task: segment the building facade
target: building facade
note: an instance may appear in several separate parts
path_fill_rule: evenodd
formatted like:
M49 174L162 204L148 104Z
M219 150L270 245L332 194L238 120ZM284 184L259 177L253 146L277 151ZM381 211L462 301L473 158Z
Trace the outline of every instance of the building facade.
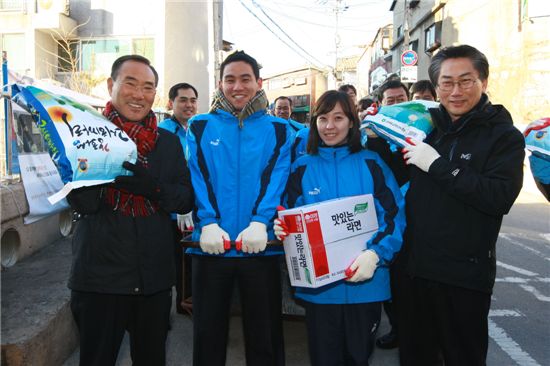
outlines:
M406 49L414 49L418 55L418 79L428 79L427 71L431 57L442 47L463 44L468 44L477 48L487 56L490 66L488 93L493 103L504 104L513 115L515 123L524 124L541 117L550 115L550 100L547 95L547 89L550 84L550 68L547 63L550 58L550 9L546 0L530 0L512 1L490 0L482 2L470 0L393 0L390 6L394 14L394 41L391 47L393 72L399 73L401 52Z
M293 111L292 118L297 121L304 123L309 123L310 112L318 97L327 90L327 71L312 67L305 67L264 78L263 87L271 104L278 96L285 96L290 97L293 102Z

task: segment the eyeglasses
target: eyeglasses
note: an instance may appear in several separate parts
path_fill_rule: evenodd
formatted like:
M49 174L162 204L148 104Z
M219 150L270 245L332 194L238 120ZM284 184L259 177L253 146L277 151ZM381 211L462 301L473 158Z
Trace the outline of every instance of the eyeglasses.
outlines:
M122 82L121 84L124 88L133 90L134 91L140 91L145 95L152 95L156 93L156 88L151 85L142 85L142 86L135 84L136 83L125 81L127 82Z
M455 85L458 85L459 89L464 90L471 89L477 80L478 79L464 79L455 82L453 81L444 81L440 83L438 83L438 87L441 91L448 92L453 90Z

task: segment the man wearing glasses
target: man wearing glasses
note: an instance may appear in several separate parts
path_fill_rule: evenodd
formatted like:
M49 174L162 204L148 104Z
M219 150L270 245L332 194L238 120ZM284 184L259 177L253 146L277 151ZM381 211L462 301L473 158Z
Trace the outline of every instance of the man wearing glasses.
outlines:
M401 365L438 365L443 360L446 365L485 365L488 345L488 315L496 269L495 247L503 216L508 213L522 187L524 150L522 134L514 127L510 114L502 105L492 105L485 93L488 85L489 65L485 55L470 45L442 48L433 58L429 67L429 76L436 89L441 103L439 108L431 110L435 128L425 141L409 140L409 144L403 149L405 164L391 166L407 170L411 185L406 195L407 223L402 250L395 264L400 270L393 293L399 327L400 357ZM369 148L381 148L380 139L370 139Z

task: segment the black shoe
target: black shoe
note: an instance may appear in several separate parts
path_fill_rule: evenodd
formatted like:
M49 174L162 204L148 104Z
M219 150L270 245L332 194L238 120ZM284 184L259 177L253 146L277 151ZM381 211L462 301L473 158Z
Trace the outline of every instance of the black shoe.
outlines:
M393 331L393 328L390 332L380 337L376 340L376 344L378 348L385 349L393 349L398 347L398 344L397 333Z

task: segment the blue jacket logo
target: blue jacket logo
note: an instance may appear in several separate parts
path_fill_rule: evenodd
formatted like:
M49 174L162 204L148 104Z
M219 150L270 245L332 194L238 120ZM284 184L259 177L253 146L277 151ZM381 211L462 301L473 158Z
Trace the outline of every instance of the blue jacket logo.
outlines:
M313 190L309 191L308 192L309 195L316 195L320 194L320 188L314 188Z

